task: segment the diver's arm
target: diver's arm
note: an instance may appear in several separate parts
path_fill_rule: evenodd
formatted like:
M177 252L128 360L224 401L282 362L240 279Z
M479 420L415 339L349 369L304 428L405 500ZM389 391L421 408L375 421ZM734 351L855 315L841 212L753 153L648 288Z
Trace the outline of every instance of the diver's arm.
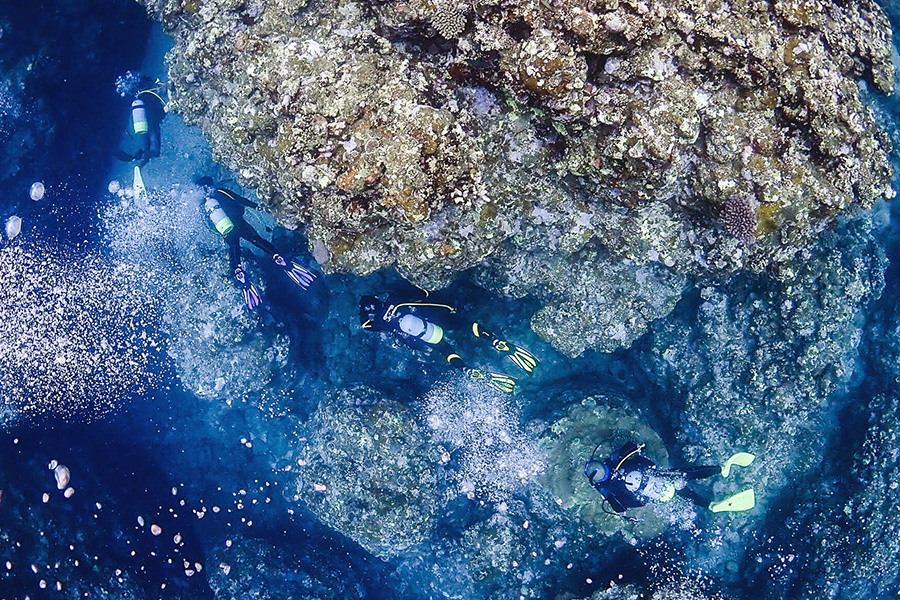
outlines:
M236 203L252 209L258 209L258 204L230 190L222 188L218 188L217 192L218 191L226 196L231 200Z

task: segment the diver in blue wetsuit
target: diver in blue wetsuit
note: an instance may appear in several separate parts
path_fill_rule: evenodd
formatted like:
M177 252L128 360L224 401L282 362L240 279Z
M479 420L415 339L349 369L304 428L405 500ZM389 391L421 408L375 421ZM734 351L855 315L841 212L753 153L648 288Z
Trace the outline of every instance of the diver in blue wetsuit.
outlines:
M752 487L719 502L711 503L710 500L688 486L689 482L708 478L721 473L726 478L732 465L749 466L755 457L749 453L741 452L732 456L723 467L715 466L691 466L678 469L661 469L642 453L645 445L628 442L602 462L591 457L585 464L584 473L592 487L600 493L616 513L624 513L627 509L640 507L650 503L664 503L670 501L677 494L702 508L717 512L734 512L748 510L756 504Z
M496 336L476 322L464 318L457 313L454 307L443 303L402 299L398 297L389 297L385 302L373 296L362 296L359 305L359 318L363 329L389 332L410 347L418 350L433 349L441 354L450 365L476 380L482 379L494 387L506 393L512 393L515 389L515 379L500 373L486 372L468 367L461 357L446 340L445 331L471 331L475 338L489 342L496 351L507 356L520 368L530 375L540 362L529 352Z
M261 296L244 269L241 260L241 239L246 240L271 257L274 263L284 271L294 284L307 291L316 279L316 275L293 261L286 259L279 253L272 243L262 237L244 218L245 208L257 209L258 205L250 200L232 191L216 186L210 177L201 177L196 183L204 189L203 208L213 227L224 239L229 249L229 257L230 271L242 291L248 310L255 310L261 303Z

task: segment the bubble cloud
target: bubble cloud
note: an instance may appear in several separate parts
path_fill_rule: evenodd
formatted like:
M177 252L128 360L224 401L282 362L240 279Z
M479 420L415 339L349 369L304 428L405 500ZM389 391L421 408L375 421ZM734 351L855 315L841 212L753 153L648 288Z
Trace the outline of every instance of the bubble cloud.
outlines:
M66 259L55 249L23 244L0 246L0 374L0 427L20 418L55 415L65 418L95 418L113 410L129 397L147 392L159 379L154 365L159 353L159 345L153 332L157 303L144 289L142 269L126 264L114 263L103 257L89 253Z
M424 400L425 417L436 442L449 444L461 453L461 466L457 475L461 492L470 496L481 495L496 501L504 500L543 472L545 465L539 453L537 443L526 435L519 422L519 415L507 396L475 382L458 381L438 385L427 394Z

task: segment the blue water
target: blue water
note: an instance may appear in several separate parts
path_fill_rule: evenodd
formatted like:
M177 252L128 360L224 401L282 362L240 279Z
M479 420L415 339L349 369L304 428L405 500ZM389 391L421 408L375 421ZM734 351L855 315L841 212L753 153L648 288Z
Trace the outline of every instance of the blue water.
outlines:
M91 294L112 295L100 279L122 254L110 241L123 242L130 227L144 244L125 257L136 262L170 259L164 272L149 270L123 277L149 316L179 296L179 254L159 235L185 222L177 218L161 223L148 240L132 221L113 211L120 199L107 191L110 181L128 182L129 168L111 159L128 119L128 103L115 94L114 79L129 69L165 74L161 61L166 44L135 3L110 0L90 3L38 2L0 8L0 70L9 81L29 61L40 75L20 103L2 104L0 127L0 218L15 214L24 219L19 247L31 248L30 264L50 285L33 313L0 307L21 333L46 326L30 319L54 299L53 280L85 291L71 298L72 322L137 349L130 362L90 371L80 365L58 372L84 374L87 385L44 378L37 372L1 374L3 392L41 395L25 418L6 421L0 439L0 599L49 598L216 598L209 573L222 571L231 545L268 549L260 567L241 557L230 568L259 598L372 598L499 597L508 590L500 580L475 590L453 589L452 556L435 559L431 570L426 555L386 561L322 523L286 490L294 475L269 460L282 440L258 437L270 422L272 438L294 432L285 422L304 422L316 411L316 398L329 389L365 382L423 412L418 401L433 387L433 364L402 349L381 350L398 365L368 372L364 347L348 361L346 372L330 371L355 338L324 339L318 324L327 318L353 326L358 295L403 284L396 274L328 277L331 300L299 298L270 272L261 327L292 340L285 367L269 385L232 405L194 393L177 376L167 347L146 342L165 338L170 325L149 321L142 339L115 309L98 309ZM801 486L788 486L767 501L765 518L753 529L675 527L655 540L631 544L618 539L582 549L566 564L546 563L539 597L585 598L614 582L652 590L662 581L698 581L692 597L701 598L704 586L736 597L801 598L824 570L815 557L820 512L839 512L857 490L849 471L869 427L865 408L873 397L896 390L877 358L900 294L896 207L880 207L885 226L875 230L888 255L884 294L868 310L857 374L845 385L831 409L821 463ZM522 392L533 398L518 415L522 423L555 420L570 389L593 389L631 400L668 445L673 464L681 459L674 408L663 407L678 391L648 375L641 358L651 342L642 338L630 350L566 361L527 330L533 303L491 297L464 278L445 292L469 313L538 347L549 375ZM201 137L171 114L167 118L168 148L190 148L180 166L167 171L152 163L144 172L149 184L178 204L194 176L216 168ZM460 497L449 500L430 537L435 546L492 516L495 506ZM900 103L895 98L872 98L885 128L896 137ZM309 262L301 235L276 229L275 242ZM883 589L831 590L835 597L896 597L898 581ZM67 498L55 484L51 460L70 468L74 495ZM671 320L692 316L702 302L698 292L683 299ZM32 181L44 181L48 194L37 203L27 197ZM696 565L725 564L724 570L698 574ZM720 545L747 548L746 552L716 554ZM161 300L153 295L158 286L170 290ZM886 526L898 527L898 516L889 514ZM809 492L819 482L822 493Z

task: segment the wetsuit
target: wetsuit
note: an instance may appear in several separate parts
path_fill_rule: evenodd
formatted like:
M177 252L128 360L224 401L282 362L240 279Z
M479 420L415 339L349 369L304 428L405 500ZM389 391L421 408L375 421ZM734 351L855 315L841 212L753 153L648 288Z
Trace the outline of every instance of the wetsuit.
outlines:
M700 507L708 508L710 501L686 486L689 481L707 478L720 473L720 466L700 466L666 470L660 469L650 460L641 454L641 447L629 442L614 452L602 465L592 460L586 465L585 472L591 484L609 503L613 510L620 513L627 509L643 506L650 502L668 502L676 493ZM604 468L607 476L603 478Z
M472 327L472 322L458 315L452 306L436 302L420 301L405 301L391 296L387 302L381 303L374 315L363 324L364 328L379 331L388 331L411 348L421 350L432 348L443 356L447 362L456 368L466 372L468 367L445 338L444 331L468 330Z
M127 162L139 160L138 166L144 167L151 158L159 157L161 149L161 132L160 127L161 121L166 117L165 104L162 98L157 92L150 89L146 89L137 93L132 101L131 114L133 137L138 149L133 154L118 148L116 155L118 159Z
M278 253L276 248L259 234L253 227L248 224L244 218L245 208L257 208L257 204L246 198L223 188L217 188L210 196L216 200L221 208L230 220L233 226L230 230L222 234L229 248L229 262L231 273L241 267L241 239L246 240L264 252L271 257Z

